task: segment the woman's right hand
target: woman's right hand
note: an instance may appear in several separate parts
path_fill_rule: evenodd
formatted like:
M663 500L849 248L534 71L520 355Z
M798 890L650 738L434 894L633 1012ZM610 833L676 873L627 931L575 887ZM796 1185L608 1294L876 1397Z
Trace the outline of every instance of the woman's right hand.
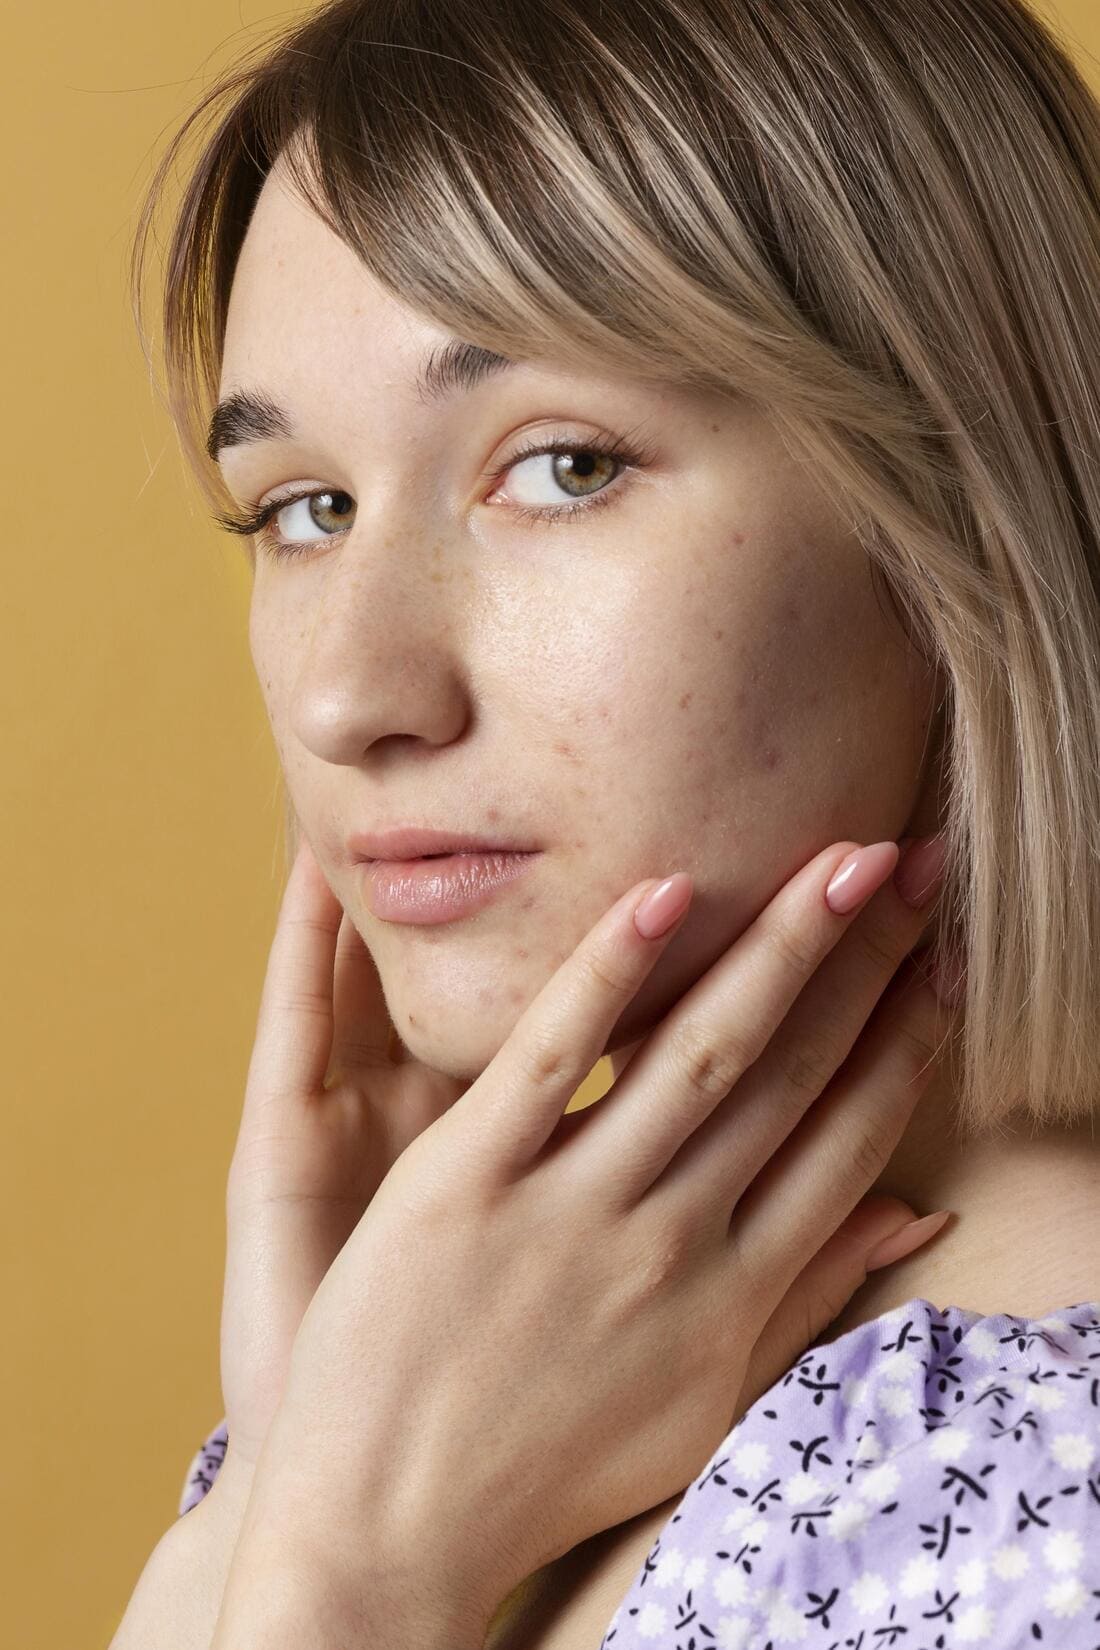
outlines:
M231 1519L243 1509L259 1452L283 1393L291 1348L305 1309L394 1162L415 1137L452 1106L467 1086L412 1060L396 1035L371 954L330 888L304 836L287 882L269 955L243 1103L241 1125L228 1172L226 1205L227 1249L221 1324L221 1379L229 1446L207 1501L220 1489L216 1504ZM298 1032L305 1014L331 1035L332 1053L322 1094L299 1081L302 1052ZM300 987L305 962L331 955L324 988L306 1001Z

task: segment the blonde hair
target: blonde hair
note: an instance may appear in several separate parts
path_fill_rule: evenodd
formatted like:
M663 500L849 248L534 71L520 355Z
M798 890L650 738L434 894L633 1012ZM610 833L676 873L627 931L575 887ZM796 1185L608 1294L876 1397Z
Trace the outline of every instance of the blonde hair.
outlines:
M957 1117L964 1133L1018 1119L1063 1127L1091 1116L1100 1092L1100 864L1100 109L1061 42L1017 0L558 0L337 0L263 39L207 92L172 138L143 201L131 262L132 297L144 348L141 291L152 213L197 120L212 120L175 210L160 296L169 406L188 459L215 509L229 499L206 452L205 425L217 396L229 288L253 203L276 156L312 208L402 300L462 337L511 357L540 356L733 394L758 407L830 488L913 642L942 671L944 810L949 859L938 944L954 943L967 964Z

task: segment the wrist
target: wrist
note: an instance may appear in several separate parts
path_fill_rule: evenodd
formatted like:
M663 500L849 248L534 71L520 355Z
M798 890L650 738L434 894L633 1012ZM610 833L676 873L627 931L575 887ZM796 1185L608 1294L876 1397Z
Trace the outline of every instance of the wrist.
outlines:
M353 1541L330 1513L316 1510L306 1519L287 1507L263 1509L254 1498L236 1548L210 1650L414 1650L482 1650L496 1606L471 1593L469 1567L457 1566L448 1574L438 1562L438 1543L426 1529L423 1540L398 1545L386 1539L383 1517L361 1520L362 1537Z

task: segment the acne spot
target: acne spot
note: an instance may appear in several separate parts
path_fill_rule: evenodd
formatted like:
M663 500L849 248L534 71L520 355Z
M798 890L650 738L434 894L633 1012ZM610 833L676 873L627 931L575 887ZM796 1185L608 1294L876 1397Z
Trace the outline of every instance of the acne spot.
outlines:
M740 532L732 532L730 536L732 543L737 546L742 546L745 542L745 534Z
M682 710L687 710L692 702L694 697L694 691L688 691L682 695L679 701L679 708Z
M724 629L717 629L713 634L715 640L722 640L724 636Z
M578 760L577 753L574 748L564 741L556 741L552 747L555 753L564 757L569 760L574 762Z
M762 760L764 768L770 771L775 770L780 761L780 752L773 747L765 749L762 756Z
M521 960L527 960L530 954L529 950L525 948L517 948L517 957Z

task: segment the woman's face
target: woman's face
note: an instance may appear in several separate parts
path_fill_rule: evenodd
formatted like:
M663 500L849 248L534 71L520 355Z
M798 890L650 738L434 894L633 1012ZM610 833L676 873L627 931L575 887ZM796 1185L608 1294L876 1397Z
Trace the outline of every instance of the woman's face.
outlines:
M868 561L823 495L760 414L718 397L527 360L431 404L413 387L425 356L452 336L393 298L286 185L278 165L262 189L232 288L220 392L260 392L285 410L293 435L234 442L219 459L228 485L243 508L310 487L351 497L289 506L271 526L306 551L280 561L258 546L250 620L250 646L294 808L329 883L374 956L395 1027L413 1056L459 1079L474 1080L507 1039L519 1016L609 906L637 881L686 869L695 879L693 910L609 1039L607 1052L633 1049L807 859L835 840L882 840L937 823L921 770L935 683L872 586ZM475 913L427 927L375 917L349 836L412 824L540 847L524 874ZM563 437L579 450L599 435L631 437L649 461L638 473L606 464L569 488L568 462L545 456L511 461L522 444ZM564 510L581 498L573 518L523 520L520 507Z

